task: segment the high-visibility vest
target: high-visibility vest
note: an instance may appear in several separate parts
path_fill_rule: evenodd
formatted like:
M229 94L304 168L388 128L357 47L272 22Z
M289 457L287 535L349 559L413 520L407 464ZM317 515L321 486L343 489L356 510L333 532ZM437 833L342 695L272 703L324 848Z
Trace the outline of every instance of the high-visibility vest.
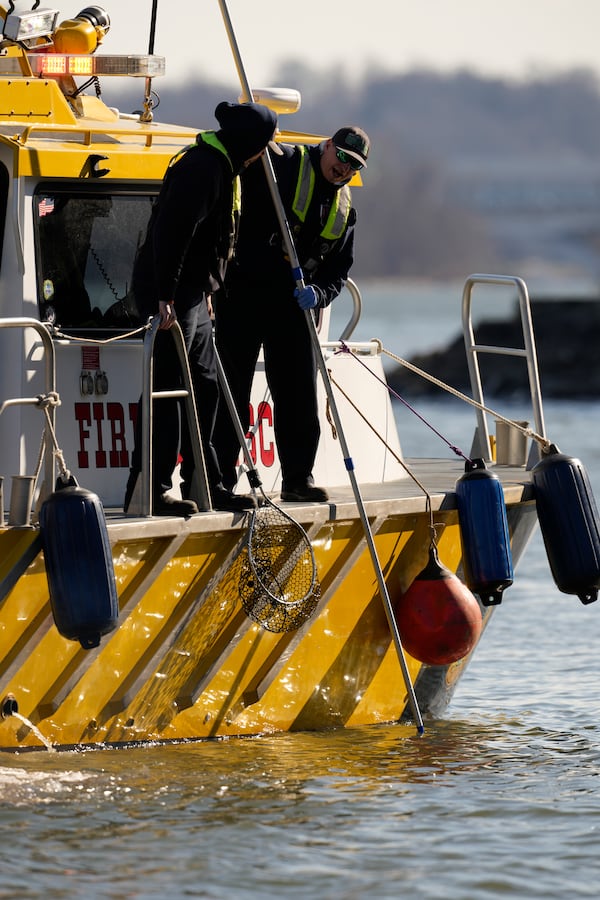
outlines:
M304 268L315 267L331 248L345 234L351 209L351 192L348 185L344 185L335 192L327 218L318 236L317 253L312 255L320 256L320 259L312 259L304 263ZM300 146L300 163L292 208L293 213L300 224L295 230L299 231L304 222L313 197L316 178L307 146Z
M232 179L232 199L231 222L227 239L227 246L224 258L228 260L232 258L238 231L241 212L241 181L238 174ZM198 133L196 144L189 145L177 153L169 162L169 168L175 164L183 155L186 151L197 145L199 140L212 147L222 154L227 160L233 173L233 166L228 153L225 147L216 135L215 131L206 131Z

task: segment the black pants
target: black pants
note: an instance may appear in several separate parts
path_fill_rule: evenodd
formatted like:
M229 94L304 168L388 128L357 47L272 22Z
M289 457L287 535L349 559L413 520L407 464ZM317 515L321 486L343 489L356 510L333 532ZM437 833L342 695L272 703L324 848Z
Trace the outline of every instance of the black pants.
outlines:
M178 322L181 328L188 356L209 484L210 489L221 485L222 478L212 441L212 436L219 396L218 383L211 322L205 300L188 311L177 311ZM188 498L194 467L188 427L181 401L176 399L156 399L153 408L153 495L157 496L172 489L172 475L181 452L182 495ZM154 352L154 391L182 388L181 368L173 338L169 331L161 330L156 333ZM133 485L141 468L141 415L139 405L130 480Z
M316 366L311 338L304 313L299 307L289 287L249 288L239 283L228 287L226 298L219 295L216 305L216 343L244 431L249 428L249 405L253 375L261 345L264 351L266 378L273 399L274 432L281 465L283 483L287 485L302 482L311 477L320 435L316 389ZM224 398L220 398L213 438L222 471L225 486L231 488L236 482L235 465L240 449Z

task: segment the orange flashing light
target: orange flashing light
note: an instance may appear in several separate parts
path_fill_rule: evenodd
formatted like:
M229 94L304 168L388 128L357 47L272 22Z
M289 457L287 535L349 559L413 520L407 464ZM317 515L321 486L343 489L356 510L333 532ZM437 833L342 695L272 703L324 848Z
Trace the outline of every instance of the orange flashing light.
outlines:
M48 54L36 58L41 65L36 65L36 70L38 74L46 76L55 75L93 75L93 65L91 57L68 56L63 54Z
M28 60L33 73L40 76L58 76L65 75L89 77L93 75L116 76L152 77L164 75L165 71L165 62L164 57L149 55L103 55L99 56L53 53L29 53Z

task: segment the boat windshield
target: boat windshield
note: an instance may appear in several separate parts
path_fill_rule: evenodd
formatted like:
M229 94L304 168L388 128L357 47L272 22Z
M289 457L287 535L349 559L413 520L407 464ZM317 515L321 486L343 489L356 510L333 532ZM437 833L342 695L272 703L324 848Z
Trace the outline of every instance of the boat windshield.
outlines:
M38 301L41 320L52 323L62 330L129 329L143 324L131 291L132 272L136 254L144 239L156 191L149 186L144 191L126 192L100 190L96 187L68 189L64 186L40 185L34 194L34 212Z

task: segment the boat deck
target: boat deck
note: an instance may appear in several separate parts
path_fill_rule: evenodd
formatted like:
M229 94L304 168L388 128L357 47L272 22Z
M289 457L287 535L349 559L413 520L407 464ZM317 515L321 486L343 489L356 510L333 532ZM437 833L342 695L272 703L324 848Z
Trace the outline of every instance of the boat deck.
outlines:
M459 459L407 459L403 461L413 476L383 483L359 484L360 495L369 516L416 514L426 512L428 498L415 479L424 487L430 497L432 511L454 509L456 504L454 490L456 482L464 473L464 461ZM189 519L168 519L164 517L139 518L125 515L118 509L106 509L106 515L112 531L115 527L144 523L144 534L156 530L157 534L164 533L166 520L178 522L187 530L201 531L235 527L244 528L246 521L246 515L222 511L203 512ZM355 518L359 515L352 485L349 477L347 485L328 488L329 499L328 503L282 503L283 508L292 516L311 523ZM500 479L507 504L533 500L531 477L525 467L494 466L489 469ZM268 498L277 504L281 502L278 493L267 493Z

